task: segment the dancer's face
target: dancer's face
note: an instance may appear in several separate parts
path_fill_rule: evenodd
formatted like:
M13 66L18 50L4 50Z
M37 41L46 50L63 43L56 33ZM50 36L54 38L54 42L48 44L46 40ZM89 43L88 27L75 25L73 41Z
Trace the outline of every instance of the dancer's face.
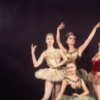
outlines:
M76 67L75 63L71 63L67 64L67 70L69 75L75 74L76 72Z
M71 35L67 38L66 43L70 45L74 45L76 41L76 37L73 35Z
M46 37L46 41L47 45L53 45L54 41L54 37L51 35L47 35Z

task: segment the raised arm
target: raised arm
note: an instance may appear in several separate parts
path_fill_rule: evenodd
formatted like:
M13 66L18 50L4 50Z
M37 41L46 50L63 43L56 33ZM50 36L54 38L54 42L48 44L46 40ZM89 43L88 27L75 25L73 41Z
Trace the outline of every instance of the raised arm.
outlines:
M45 56L44 52L41 54L38 60L36 60L35 51L37 46L35 44L34 47L32 43L31 48L32 59L34 67L38 67L43 61Z
M67 52L67 50L62 44L60 40L60 30L64 28L65 26L63 22L58 26L57 30L56 41L60 49L65 53Z
M88 37L83 44L79 47L78 52L79 50L79 52L80 57L82 53L88 45L94 36L96 32L96 31L100 26L100 21L93 29L89 36Z
M61 89L56 98L56 100L61 100L61 98L63 95L67 85L67 83L66 79L64 80L63 80Z

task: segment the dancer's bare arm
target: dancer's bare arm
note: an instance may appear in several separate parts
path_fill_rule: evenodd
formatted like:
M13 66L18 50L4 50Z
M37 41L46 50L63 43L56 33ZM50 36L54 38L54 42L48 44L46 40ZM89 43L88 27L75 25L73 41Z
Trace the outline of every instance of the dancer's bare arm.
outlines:
M89 94L89 90L87 88L83 80L81 78L82 84L81 82L82 86L84 92L81 94L73 93L72 96L77 97L85 96Z
M93 29L89 36L88 37L83 44L79 47L78 52L79 50L79 52L80 57L82 53L88 45L94 36L96 32L96 31L100 26L100 21Z
M84 91L83 93L79 95L79 97L88 95L89 93L89 91L86 86L83 80L84 79L81 79L82 83L82 87Z
M56 41L60 49L65 53L67 52L67 50L62 44L60 40L60 30L64 28L65 26L63 22L58 26L57 30L56 39Z
M57 64L57 67L59 67L66 63L68 59L65 55L62 50L59 49L59 51L63 59L60 63Z
M35 44L34 47L32 43L31 48L32 59L34 67L37 67L43 62L45 55L44 51L40 56L38 60L36 60L35 51L37 46Z
M56 100L61 100L61 98L63 95L67 85L67 83L66 79L64 80L63 80L61 89L56 98Z

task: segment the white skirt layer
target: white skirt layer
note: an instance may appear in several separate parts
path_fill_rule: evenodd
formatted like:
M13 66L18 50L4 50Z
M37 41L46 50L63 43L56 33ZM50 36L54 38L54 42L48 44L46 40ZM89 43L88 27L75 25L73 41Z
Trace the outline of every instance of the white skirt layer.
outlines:
M38 79L49 80L47 81L57 82L61 81L65 78L65 74L66 72L65 68L55 69L49 68L45 68L43 69L39 69L39 70L35 72L35 77Z

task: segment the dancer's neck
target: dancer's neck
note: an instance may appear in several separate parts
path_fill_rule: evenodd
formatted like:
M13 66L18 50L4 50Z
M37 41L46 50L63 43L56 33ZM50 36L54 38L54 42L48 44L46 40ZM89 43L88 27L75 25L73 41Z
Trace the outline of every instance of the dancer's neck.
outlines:
M72 52L76 50L76 49L73 45L69 45L69 52Z
M48 45L47 48L47 50L51 50L50 51L54 50L54 49L53 45Z

